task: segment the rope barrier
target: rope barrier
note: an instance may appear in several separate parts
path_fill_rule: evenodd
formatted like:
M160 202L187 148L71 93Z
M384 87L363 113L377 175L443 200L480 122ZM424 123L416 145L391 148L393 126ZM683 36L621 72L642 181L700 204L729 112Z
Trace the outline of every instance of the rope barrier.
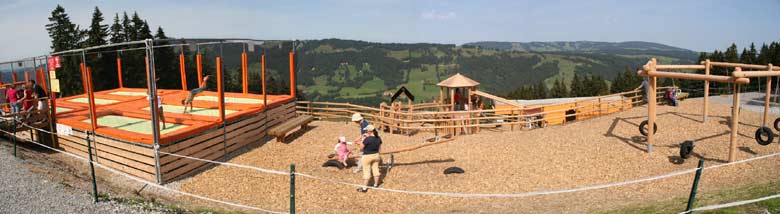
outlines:
M720 209L730 207L743 205L767 200L776 198L780 198L780 194L775 194L777 195L773 195L755 199L739 201L722 204L715 205L711 205L702 207L695 208L689 211L681 212L679 213L681 214L685 214L690 213L696 211L702 211Z
M185 192L167 187L138 178L123 172L118 171L94 161L92 163L97 166L115 174L121 175L135 181L154 187L164 190L204 200L223 204L231 206L254 210L270 213L281 214L286 214L286 212L280 212L242 204L219 200L186 192ZM74 154L45 145L33 140L29 140L27 141L46 148L75 158L85 162L91 162L84 158ZM0 132L7 134L14 134L1 129L0 128ZM48 133L52 133L38 128L35 130L43 131ZM22 124L29 127L35 128L23 123Z
M442 192L420 191L395 189L379 187L367 187L367 188L376 190L399 193L419 195L426 195L452 197L485 197L508 198L516 198L536 196L578 192L615 187L647 182L692 173L699 169L698 167L689 169L677 171L671 173L631 180L602 184L574 188L553 190L536 191L521 193L462 193ZM222 165L248 169L271 174L288 176L290 173L281 171L252 166L210 160L159 151L161 153L178 157ZM304 173L296 172L295 174L302 177L327 182L343 185L357 187L366 187L366 185L346 182L333 179L316 176ZM780 152L771 154L746 159L734 162L705 167L704 170L714 169L768 158L780 155ZM117 171L111 170L144 183L150 183ZM49 133L50 132L21 123L31 128ZM46 147L62 153L64 152L45 146ZM161 188L167 188L156 184L152 184ZM181 194L190 194L181 191ZM198 198L203 196L192 195ZM179 190L170 190L174 192ZM7 133L9 132L1 131Z

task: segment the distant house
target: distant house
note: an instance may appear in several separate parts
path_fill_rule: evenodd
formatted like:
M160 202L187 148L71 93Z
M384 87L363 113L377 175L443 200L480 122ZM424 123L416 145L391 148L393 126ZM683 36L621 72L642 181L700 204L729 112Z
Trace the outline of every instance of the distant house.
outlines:
M387 97L393 96L394 93L393 92L388 90L389 91L384 91L383 94L383 96L389 96Z

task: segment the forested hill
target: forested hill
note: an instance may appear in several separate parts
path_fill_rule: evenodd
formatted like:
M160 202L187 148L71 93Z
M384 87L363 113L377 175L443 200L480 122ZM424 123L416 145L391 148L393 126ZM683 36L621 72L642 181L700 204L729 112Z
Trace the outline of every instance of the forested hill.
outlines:
M653 54L694 60L699 54L691 50L655 43L638 41L618 42L571 41L545 42L530 42L526 43L520 42L502 42L486 41L484 42L478 42L463 44L467 47L470 46L490 49L505 50L535 52L568 52L591 53L618 54Z
M350 40L328 39L307 41L297 50L299 71L298 82L299 87L305 94L307 99L323 101L334 101L358 103L374 106L390 99L382 93L386 91L393 91L401 86L406 86L420 101L429 101L439 94L435 84L455 73L461 73L481 83L480 89L501 95L505 95L525 85L536 85L542 80L549 89L557 78L568 85L575 73L582 76L597 75L607 80L613 80L619 72L624 72L627 68L635 69L647 62L650 57L657 57L662 63L693 63L699 55L692 51L654 43L640 42L609 43L601 42L585 42L515 43L487 42L473 43L461 46L442 44L413 44L375 43Z

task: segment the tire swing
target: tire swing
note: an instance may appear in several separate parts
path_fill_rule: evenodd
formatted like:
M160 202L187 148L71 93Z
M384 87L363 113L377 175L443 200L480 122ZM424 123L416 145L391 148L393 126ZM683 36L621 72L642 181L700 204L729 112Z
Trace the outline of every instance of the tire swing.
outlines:
M780 118L778 118L774 121L773 125L774 123L774 126L775 130L780 131Z
M695 145L693 141L687 140L689 141L685 141L681 144L680 145L680 157L683 159L688 159L693 152Z
M644 136L648 136L648 130L647 125L648 127L648 121L646 120L642 122L641 122L639 126L639 132ZM654 123L653 126L653 131L654 135L656 133L658 128L657 129L657 124Z
M757 143L763 146L769 145L773 142L774 136L773 132L772 132L771 128L767 127L764 126L757 129L754 136ZM774 123L777 124L777 121Z

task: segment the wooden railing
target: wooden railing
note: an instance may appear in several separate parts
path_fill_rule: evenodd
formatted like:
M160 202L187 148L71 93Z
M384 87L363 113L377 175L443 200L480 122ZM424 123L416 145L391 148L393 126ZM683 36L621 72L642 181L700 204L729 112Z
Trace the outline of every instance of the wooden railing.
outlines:
M429 131L440 133L454 134L479 132L483 128L493 128L507 125L513 131L516 127L522 129L544 127L547 123L558 121L567 122L574 118L578 120L596 117L629 109L645 102L641 88L630 91L563 103L519 107L514 105L509 108L462 111L452 111L448 110L450 106L445 104L431 103L408 105L401 107L383 105L379 108L344 103L298 101L296 109L299 114L305 114L324 119L349 119L353 113L359 113L377 127L404 134L410 134L421 131ZM671 87L659 87L658 91L664 91ZM663 98L663 93L657 93L659 99Z

